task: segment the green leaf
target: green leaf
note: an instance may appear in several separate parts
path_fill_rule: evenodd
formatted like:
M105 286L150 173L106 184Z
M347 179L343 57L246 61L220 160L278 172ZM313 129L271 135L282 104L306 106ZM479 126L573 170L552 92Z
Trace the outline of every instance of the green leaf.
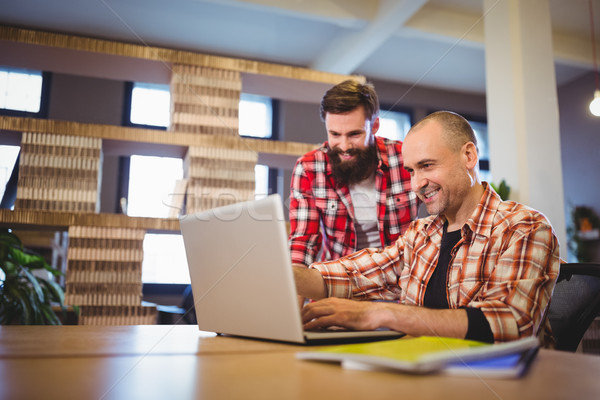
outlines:
M43 304L41 308L41 312L40 316L42 317L42 324L59 325L60 325L60 320L56 314L54 312L49 304Z
M50 274L57 276L63 274L48 264L44 257L23 247L22 243L18 237L7 230L0 230L0 267L4 273L4 277L0 284L0 324L60 324L61 320L51 307L54 302L59 303L64 313L64 291L52 278ZM49 272L48 277L37 277L31 272L37 269Z
M29 297L27 293L22 294L24 295L20 295L14 298L18 303L16 310L20 311L21 317L17 318L21 324L30 324L31 318L31 310L29 304Z
M504 200L508 200L510 193L510 186L507 185L505 180L504 179L497 185L491 182L490 184L494 190L495 191L496 191L503 201Z
M12 233L7 231L8 230L4 230L0 231L0 243L13 247L22 248L22 243L18 237Z
M52 274L52 275L56 277L58 276L62 276L64 275L63 272L54 268L48 264L46 263L45 269Z
M25 268L21 267L22 270L24 274L31 284L34 290L34 291L38 298L39 302L43 303L45 300L43 291L39 283L37 278L30 272Z
M2 269L8 277L9 276L13 276L17 274L17 270L16 266L13 262L9 261L6 261L2 263Z
M30 319L29 324L33 324L38 325L43 323L42 313L41 308L43 305L43 303L38 301L36 296L33 292L29 292L28 296L29 300L29 305L31 308Z
M45 290L49 295L45 297L50 301L54 301L59 303L62 307L64 304L64 292L60 286L56 282L49 280L40 280L40 283Z
M45 268L47 264L45 260L41 255L35 254L27 253L19 249L12 248L9 251L10 254L15 261L17 263L21 265L30 269L34 269Z

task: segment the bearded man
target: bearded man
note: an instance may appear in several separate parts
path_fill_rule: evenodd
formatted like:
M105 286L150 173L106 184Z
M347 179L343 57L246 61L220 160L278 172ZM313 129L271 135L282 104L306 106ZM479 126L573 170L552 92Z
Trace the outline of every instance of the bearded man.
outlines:
M410 189L410 175L403 167L402 154L402 143L375 136L379 128L379 102L373 85L349 80L336 85L326 92L321 102L320 109L321 118L325 124L328 140L320 147L299 158L294 168L291 182L290 205L290 233L289 240L292 263L298 266L309 266L315 261L334 260L364 248L382 248L394 242L416 216L418 201L416 196Z

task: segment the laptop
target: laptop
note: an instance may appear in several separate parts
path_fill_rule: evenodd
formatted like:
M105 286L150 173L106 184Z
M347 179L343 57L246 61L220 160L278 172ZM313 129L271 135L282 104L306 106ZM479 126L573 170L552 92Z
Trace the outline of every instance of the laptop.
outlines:
M262 199L238 203L180 217L180 226L186 252L198 325L200 330L230 335L303 344L342 343L389 339L401 337L402 333L388 330L366 331L327 330L315 331L304 331L302 325L288 244L287 234L281 197L276 194Z

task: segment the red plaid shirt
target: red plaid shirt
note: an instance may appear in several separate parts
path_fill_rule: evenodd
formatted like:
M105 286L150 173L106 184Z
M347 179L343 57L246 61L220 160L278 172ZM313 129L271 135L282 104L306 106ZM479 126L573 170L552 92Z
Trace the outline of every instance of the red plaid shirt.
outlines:
M448 270L446 295L450 309L473 307L481 309L489 323L496 341L505 341L533 335L548 337L550 330L545 314L559 271L559 246L551 225L541 213L513 201L502 201L487 183L486 189L479 205L462 228L460 241L452 250L452 257ZM346 298L398 300L402 303L422 306L428 282L436 266L443 230L444 219L439 216L431 216L413 222L408 230L394 244L379 251L365 249L340 260L312 265L324 276L329 296Z
M347 186L338 188L327 155L327 141L321 147L310 152L299 158L295 166L291 182L290 207L290 221L291 231L289 239L292 262L307 265L312 264L323 245L321 260L331 260L353 253L356 249L356 232L353 219L354 215L350 192ZM376 144L379 162L375 175L375 186L378 200L377 205L378 224L382 248L393 243L408 226L417 213L417 197L410 189L410 176L403 166L401 154L402 143L376 137Z

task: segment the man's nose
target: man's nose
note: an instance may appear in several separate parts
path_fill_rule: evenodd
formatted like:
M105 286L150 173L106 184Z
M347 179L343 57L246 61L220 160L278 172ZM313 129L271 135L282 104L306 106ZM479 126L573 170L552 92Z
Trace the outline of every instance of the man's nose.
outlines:
M352 148L352 145L350 141L347 137L341 137L338 146L341 151L345 152Z
M419 191L421 189L427 185L427 179L417 172L414 172L411 178L411 190L415 192Z

